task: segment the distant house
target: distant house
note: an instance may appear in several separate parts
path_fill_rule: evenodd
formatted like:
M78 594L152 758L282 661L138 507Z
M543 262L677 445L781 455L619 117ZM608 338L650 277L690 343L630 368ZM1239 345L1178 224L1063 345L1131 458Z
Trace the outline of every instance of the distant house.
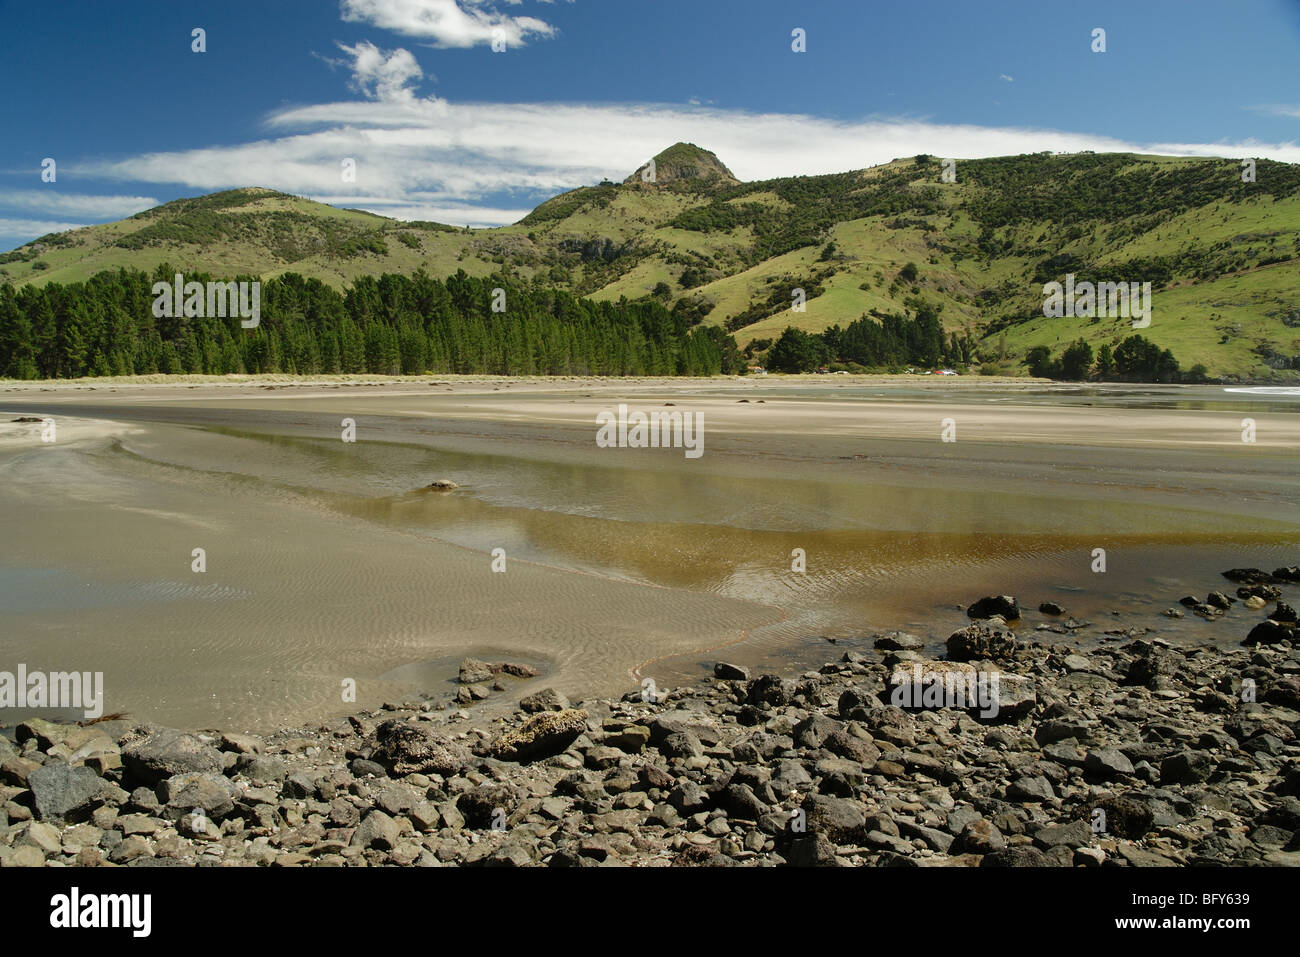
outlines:
M754 366L752 367L748 367L748 372L753 373L751 374L766 375L767 374L766 370L760 366Z

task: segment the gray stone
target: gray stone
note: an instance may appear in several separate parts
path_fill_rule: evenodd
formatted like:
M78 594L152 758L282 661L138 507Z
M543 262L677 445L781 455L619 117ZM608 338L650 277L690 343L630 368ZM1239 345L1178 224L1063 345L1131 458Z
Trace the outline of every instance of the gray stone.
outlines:
M1035 845L1045 850L1062 845L1067 846L1073 849L1090 843L1095 838L1090 825L1082 820L1062 824L1054 824L1041 828L1033 834Z
M999 616L1008 621L1018 620L1021 614L1017 601L1013 596L1002 595L1000 596L987 596L977 601L967 608L967 616L973 619L988 619Z
M365 848L373 848L381 850L390 850L398 846L400 831L398 824L384 812L373 809L361 822L354 832L350 843L354 846Z
M546 688L520 699L520 708L527 713L535 713L547 711L562 711L570 708L570 703L568 698L553 688Z
M92 769L84 766L73 766L60 762L52 762L31 772L28 777L28 786L32 793L37 815L41 820L66 821L70 822L87 820L93 812L103 789L103 782Z
M1160 765L1160 779L1163 784L1190 784L1201 783L1208 780L1214 769L1214 763L1211 757L1203 752L1195 751L1184 751L1164 759Z
M1011 783L1006 792L1008 800L1026 803L1050 801L1055 797L1055 793L1050 782L1044 776L1022 776Z
M174 821L199 809L208 817L217 822L231 814L238 791L230 780L220 775L197 773L184 773L169 778L160 784L158 789L159 797L166 803L166 816Z
M126 746L122 751L122 758L128 772L137 779L151 786L175 775L186 773L221 773L224 769L224 759L219 751L195 735L169 728L161 728Z
M1084 768L1087 773L1104 780L1112 780L1116 778L1131 776L1135 773L1133 765L1125 755L1116 749L1112 748L1101 748L1088 752L1084 762Z
M723 662L717 662L714 667L714 674L717 679L726 680L749 681L749 676L748 670L742 667Z

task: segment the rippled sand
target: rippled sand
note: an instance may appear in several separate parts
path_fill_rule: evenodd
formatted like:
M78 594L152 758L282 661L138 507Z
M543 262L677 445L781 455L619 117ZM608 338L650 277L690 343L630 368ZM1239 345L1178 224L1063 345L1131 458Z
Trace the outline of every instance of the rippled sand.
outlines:
M984 593L1014 590L1028 608L1055 599L1081 616L1158 628L1176 640L1237 642L1231 623L1170 622L1157 614L1187 591L1203 594L1227 565L1296 563L1300 538L1296 469L1300 430L1295 397L1169 389L1076 390L1008 383L808 379L781 380L400 380L372 385L339 382L155 385L0 386L0 435L0 511L7 546L0 558L0 668L104 670L107 709L183 725L270 728L355 710L339 694L343 679L356 679L361 707L420 691L447 690L461 655L523 659L542 666L544 677L512 685L511 696L550 683L574 697L631 692L645 675L667 684L703 673L719 656L754 665L824 660L825 639L903 626L938 641L963 620L960 607ZM695 461L672 449L597 449L594 416L619 404L704 413L706 455ZM38 426L8 423L16 415L53 415L59 441L42 444ZM462 486L450 493L416 491L438 477ZM1091 571L1093 548L1107 549L1107 573ZM491 571L491 549L506 549L507 572ZM342 419L356 420L357 443L341 442ZM1256 443L1240 441L1244 416L1256 420ZM191 571L192 549L206 549L207 572ZM942 419L955 419L957 442L941 442ZM807 553L807 572L791 570L793 549Z

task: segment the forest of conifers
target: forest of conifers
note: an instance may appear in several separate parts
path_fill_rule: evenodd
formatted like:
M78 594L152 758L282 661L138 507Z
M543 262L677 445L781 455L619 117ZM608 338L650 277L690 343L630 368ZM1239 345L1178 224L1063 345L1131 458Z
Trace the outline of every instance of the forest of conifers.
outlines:
M259 326L242 329L239 318L154 318L154 282L172 282L174 269L163 263L152 274L125 270L99 273L84 282L21 287L0 284L0 376L23 379L166 373L173 374L290 373L672 375L706 375L743 371L734 340L718 328L694 327L656 301L597 302L550 289L521 287L502 277L474 278L462 272L441 281L423 274L361 277L342 293L317 280L290 273L262 282ZM185 281L206 282L219 277L186 273Z

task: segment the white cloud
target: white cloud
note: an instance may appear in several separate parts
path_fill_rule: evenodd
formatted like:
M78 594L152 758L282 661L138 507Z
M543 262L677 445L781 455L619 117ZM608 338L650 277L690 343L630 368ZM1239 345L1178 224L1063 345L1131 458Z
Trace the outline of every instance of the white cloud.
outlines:
M26 219L8 218L0 218L0 237L18 239L24 242L35 236L42 236L50 233L59 232L83 228L85 224Z
M432 40L434 46L442 48L464 48L491 44L495 37L503 39L508 47L524 45L529 37L547 38L556 35L555 27L535 17L503 15L489 0L341 0L341 16L344 21L365 23L411 37ZM515 6L520 0L508 0Z
M1008 82L1014 82L1014 78L1012 76L1005 74L1000 74L999 77L1002 80Z
M1151 143L1146 151L1159 154L1172 155L1238 158L1265 158L1283 162L1300 163L1300 146L1293 142L1284 144L1270 144L1251 139L1229 143L1206 144L1188 143Z
M402 221L428 221L459 226L467 225L474 228L506 225L516 222L528 214L532 207L516 208L498 208L469 205L462 203L418 203L390 197L347 197L318 195L309 197L315 201L337 206L359 209Z
M390 102L405 102L414 99L410 85L425 75L412 54L404 49L398 49L386 54L370 42L362 41L352 48L340 43L339 48L351 56L352 88L369 99Z
M856 121L667 104L455 103L437 97L417 98L409 87L423 75L404 49L386 53L368 43L348 47L357 86L371 99L287 108L269 115L267 129L283 135L243 144L148 154L81 167L79 171L124 181L176 184L205 191L244 186L264 186L299 195L324 195L337 205L405 208L401 217L490 224L516 220L515 202L525 209L546 196L607 177L618 181L673 142L686 140L712 150L743 180L846 171L923 153L961 159L1038 152L1118 151L1196 156L1261 157L1300 163L1300 148L1294 143L1138 143L1095 134L1048 129L941 124L913 118L875 117ZM356 160L356 184L341 181L342 159Z
M158 200L153 197L113 195L102 196L58 193L52 190L22 190L18 191L0 191L0 208L37 211L49 215L71 216L108 220L119 219L158 205Z
M1251 107L1254 111L1270 115L1281 116L1291 118L1300 118L1300 106L1294 105L1271 105L1267 106L1263 106Z

